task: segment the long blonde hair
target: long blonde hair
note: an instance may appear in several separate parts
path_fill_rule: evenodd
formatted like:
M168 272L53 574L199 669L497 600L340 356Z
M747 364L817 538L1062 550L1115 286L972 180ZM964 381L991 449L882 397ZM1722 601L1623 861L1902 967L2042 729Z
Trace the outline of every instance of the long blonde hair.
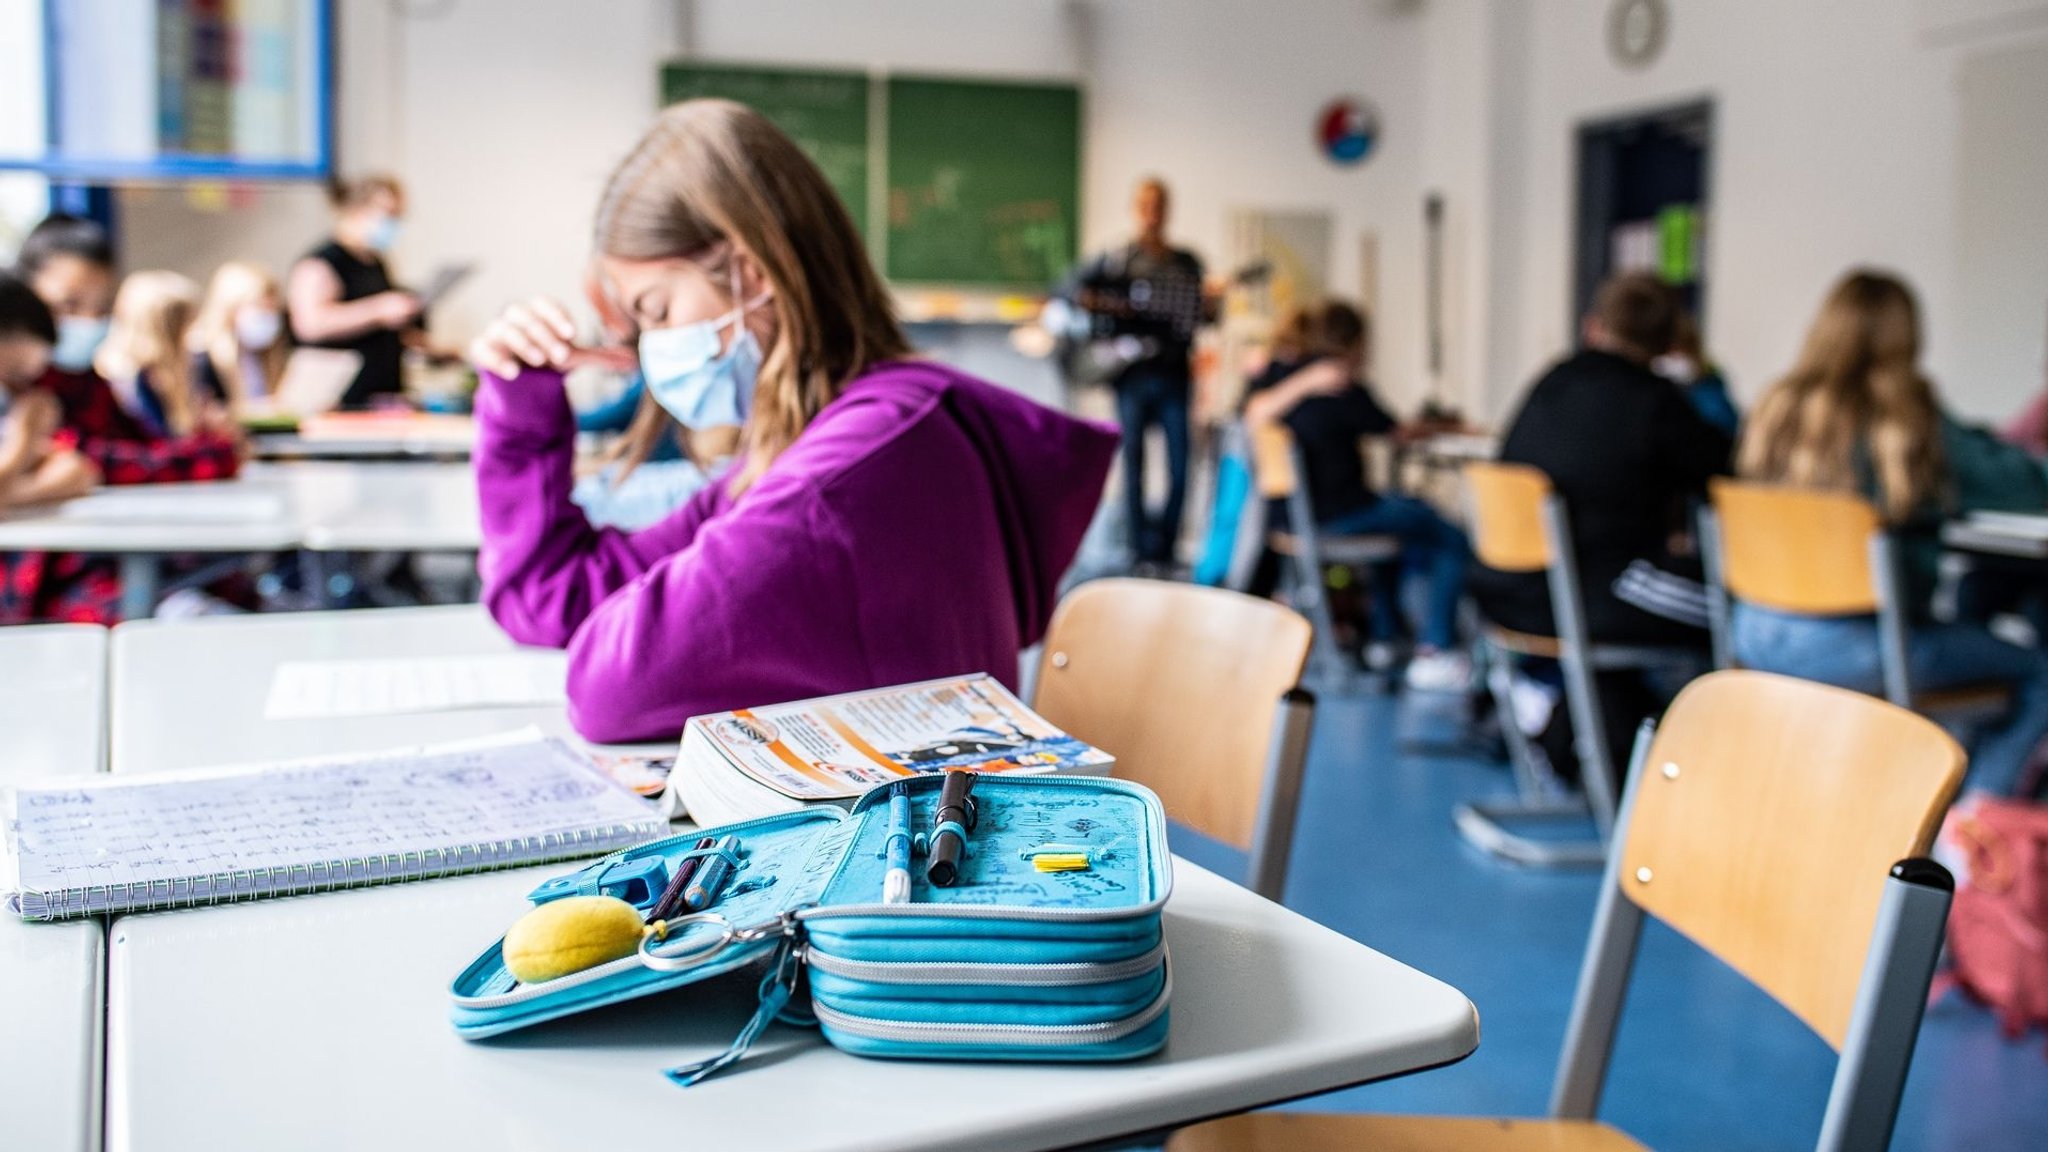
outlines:
M1907 285L1882 271L1856 270L1845 276L1829 294L1813 324L1793 370L1769 389L1749 418L1738 454L1738 470L1746 477L1822 489L1858 491L1865 485L1864 466L1874 478L1879 509L1889 522L1902 522L1938 496L1944 478L1938 404L1932 386L1918 370L1920 339L1917 305Z
M187 340L189 350L207 357L232 409L238 412L253 399L243 372L244 351L236 330L236 316L242 307L267 299L281 314L282 302L277 283L267 270L253 263L236 261L223 264L214 272ZM290 354L290 346L280 325L280 332L267 348L252 353L262 372L266 388L274 391L282 379Z
M743 105L723 100L691 100L668 107L612 175L595 217L594 240L599 253L624 260L690 259L701 264L714 283L725 284L735 246L759 267L773 293L775 332L764 352L744 442L745 462L734 478L733 493L743 492L839 393L845 384L878 363L907 356L910 349L853 223L823 175L790 139L764 117Z
M115 295L109 330L93 361L96 371L110 381L134 381L146 372L150 386L162 404L166 428L172 435L188 435L198 423L198 405L193 393L190 361L185 341L198 309L201 289L193 280L171 271L140 271L128 275Z

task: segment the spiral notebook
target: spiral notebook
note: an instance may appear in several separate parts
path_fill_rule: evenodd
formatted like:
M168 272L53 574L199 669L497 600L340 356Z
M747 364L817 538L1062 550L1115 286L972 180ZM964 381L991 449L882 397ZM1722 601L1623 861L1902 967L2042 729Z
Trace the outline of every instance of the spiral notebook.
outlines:
M6 845L2 882L16 889L15 908L24 919L41 920L186 906L394 882L601 854L666 834L667 826L654 806L605 775L568 745L530 730L501 737L370 755L143 776L74 778L8 789L4 797Z

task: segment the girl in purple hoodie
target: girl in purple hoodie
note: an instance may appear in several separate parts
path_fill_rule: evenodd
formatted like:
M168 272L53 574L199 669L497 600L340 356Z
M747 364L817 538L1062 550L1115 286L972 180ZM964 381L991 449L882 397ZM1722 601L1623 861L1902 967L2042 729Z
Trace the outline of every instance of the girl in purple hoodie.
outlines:
M571 500L575 425L561 373L579 360L572 317L550 299L510 307L471 347L481 374L476 461L485 539L480 565L488 609L516 641L569 648L570 719L598 742L670 738L697 714L984 670L1013 684L1019 650L1040 638L1065 570L1099 501L1117 435L937 364L913 359L853 224L818 169L768 120L739 104L701 99L671 106L613 174L596 213L596 264L612 297L639 328L639 357L650 393L686 427L744 426L737 465L668 519L634 534L592 527Z

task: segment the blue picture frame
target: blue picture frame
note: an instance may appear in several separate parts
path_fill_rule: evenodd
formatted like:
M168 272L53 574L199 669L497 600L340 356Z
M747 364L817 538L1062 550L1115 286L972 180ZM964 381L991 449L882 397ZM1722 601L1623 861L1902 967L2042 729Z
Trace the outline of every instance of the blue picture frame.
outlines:
M313 97L316 101L314 157L305 161L246 161L223 155L165 154L144 161L71 156L46 151L42 157L0 157L0 171L31 171L61 183L105 183L123 181L325 181L334 171L335 113L333 99L334 52L332 0L304 0L313 5ZM45 140L56 138L60 93L54 8L61 0L43 0L43 34L46 125Z

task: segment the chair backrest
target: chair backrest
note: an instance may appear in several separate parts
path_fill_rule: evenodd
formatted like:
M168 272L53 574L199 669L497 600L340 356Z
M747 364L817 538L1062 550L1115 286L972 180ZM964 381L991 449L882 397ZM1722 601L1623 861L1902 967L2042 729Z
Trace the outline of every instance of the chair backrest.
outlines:
M1284 424L1273 423L1261 425L1248 425L1254 481L1259 494L1266 499L1285 499L1293 495L1299 482L1292 436Z
M1871 541L1881 530L1879 516L1867 501L1847 493L1720 479L1709 487L1719 526L1719 566L1722 584L1737 599L1766 608L1798 614L1841 615L1876 612L1880 595L1871 562Z
M1847 1034L1888 873L1894 862L1925 854L1962 777L1965 756L1953 737L1921 716L1865 695L1768 673L1732 671L1709 674L1685 688L1663 718L1636 780L1615 874L1623 896L1666 922L1754 982L1839 1050Z
M1161 581L1106 579L1085 583L1061 600L1043 645L1034 701L1037 711L1070 733L1115 755L1115 776L1144 784L1159 794L1172 819L1241 849L1271 848L1281 856L1273 883L1252 885L1272 896L1284 881L1284 852L1292 827L1307 731L1290 731L1295 709L1308 697L1297 688L1309 654L1312 628L1303 616L1276 603L1230 591ZM1262 819L1274 823L1273 836L1263 836ZM1273 772L1293 775L1289 780L1268 779Z
M1469 525L1475 554L1487 567L1506 572L1531 572L1547 568L1551 561L1551 550L1544 520L1544 507L1553 490L1549 478L1533 466L1492 461L1467 462L1463 470L1467 492Z

